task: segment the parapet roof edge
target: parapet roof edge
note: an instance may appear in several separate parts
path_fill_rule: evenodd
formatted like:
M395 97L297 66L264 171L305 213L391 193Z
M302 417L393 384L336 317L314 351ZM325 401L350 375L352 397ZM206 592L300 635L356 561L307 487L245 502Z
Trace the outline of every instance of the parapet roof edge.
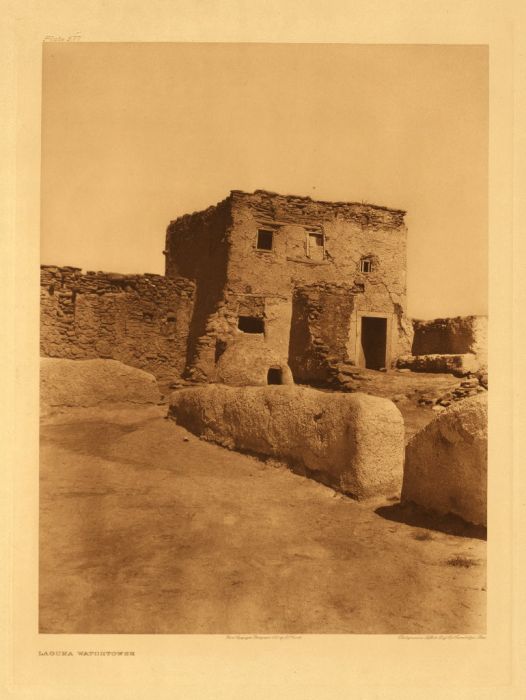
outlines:
M242 190L235 189L230 191L230 195L239 194L250 196L259 194L263 194L272 197L277 197L294 200L299 200L319 204L337 206L343 206L347 205L358 206L364 206L376 209L404 214L408 211L400 209L379 205L373 204L366 202L344 201L322 200L313 199L312 197L304 195L282 194L275 192L262 189L258 189L253 192L249 192Z
M228 196L218 202L203 209L188 213L183 214L170 221L168 227L181 220L190 217L203 214L212 211L221 205L232 199L233 195L240 195L249 197L260 194L266 195L270 197L277 197L292 200L298 200L318 204L332 206L358 206L405 215L408 211L364 202L352 202L321 200L315 200L308 196L294 195L286 195L262 189L258 189L253 192L249 192L238 189L231 189Z

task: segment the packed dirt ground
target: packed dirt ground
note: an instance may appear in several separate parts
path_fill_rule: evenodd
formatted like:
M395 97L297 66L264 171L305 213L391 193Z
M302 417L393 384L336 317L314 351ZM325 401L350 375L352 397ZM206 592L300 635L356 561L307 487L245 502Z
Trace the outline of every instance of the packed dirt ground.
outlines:
M482 533L451 520L434 521L394 501L380 500L359 503L277 465L205 443L167 419L167 406L132 406L128 404L55 410L43 416L41 432L40 551L40 631L44 633L307 633L469 634L485 632L485 543ZM462 380L448 375L414 375L375 372L367 390L387 396L406 396L396 401L405 418L408 437L436 415L429 405L419 404L423 396L440 396L460 385Z

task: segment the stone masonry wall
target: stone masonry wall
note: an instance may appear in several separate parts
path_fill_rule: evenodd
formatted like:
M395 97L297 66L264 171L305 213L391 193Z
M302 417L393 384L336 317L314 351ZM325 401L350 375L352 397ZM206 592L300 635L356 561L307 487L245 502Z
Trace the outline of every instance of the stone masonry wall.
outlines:
M479 363L483 365L487 364L487 316L468 316L466 317L443 318L425 321L421 320L413 320L414 332L414 338L412 348L412 355L445 354L471 354L476 355Z
M170 279L157 275L126 275L97 272L83 273L79 268L41 266L41 356L76 359L109 358L152 372L159 378L172 378L184 371L189 326L193 311L195 287L193 283L185 279Z
M320 284L296 288L294 292L289 352L289 364L296 382L324 385L328 383L332 375L331 369L334 364L348 360L347 347L354 302L353 288L349 285Z

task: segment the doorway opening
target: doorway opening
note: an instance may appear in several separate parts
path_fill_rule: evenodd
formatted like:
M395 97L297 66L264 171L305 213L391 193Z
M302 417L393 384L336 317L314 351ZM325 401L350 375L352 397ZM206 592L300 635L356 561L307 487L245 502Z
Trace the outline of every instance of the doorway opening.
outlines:
M268 369L267 378L267 384L272 385L282 385L282 372L281 368L272 367Z
M387 318L371 317L363 316L361 322L361 341L365 362L365 367L368 368L378 370L386 366L387 323Z

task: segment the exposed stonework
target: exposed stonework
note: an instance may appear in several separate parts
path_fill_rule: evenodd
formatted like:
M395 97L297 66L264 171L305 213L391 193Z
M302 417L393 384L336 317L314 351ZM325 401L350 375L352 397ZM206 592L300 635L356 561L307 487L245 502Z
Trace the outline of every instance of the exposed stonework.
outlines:
M172 279L157 275L128 275L94 272L83 273L79 268L41 266L41 355L69 359L113 358L135 367L148 369L158 377L172 377L182 372L185 366L188 332L194 301L194 283L186 279Z
M349 355L349 332L354 304L353 288L349 285L340 285L324 283L318 283L309 286L297 287L294 291L292 301L292 317L289 350L289 362L294 376L297 382L324 385L329 383L334 373L333 364L347 360Z
M401 414L392 401L359 393L351 395L328 393L305 387L289 386L236 388L218 385L177 390L171 397L170 415L181 425L200 436L229 448L272 457L287 464L294 469L359 499L382 494L391 496L400 494L404 452L404 426Z
M400 359L397 364L400 367L407 367L417 371L452 371L456 369L473 373L484 370L487 366L488 324L487 316L468 316L466 317L443 318L425 321L421 320L413 320L414 334L411 355Z
M235 190L221 203L204 211L179 218L168 226L166 240L166 276L186 276L197 283L196 303L190 327L187 360L187 376L197 380L217 381L219 357L233 341L239 349L246 338L248 352L253 342L242 323L243 319L251 319L255 329L259 318L262 326L261 340L280 366L290 364L296 381L319 383L327 380L329 362L347 361L358 366L391 366L397 357L410 351L413 330L406 317L406 230L403 211L366 204L314 201L307 197L284 196L259 190L251 194ZM309 353L302 349L299 336L309 337ZM371 354L370 348L375 345L380 349ZM341 314L332 309L335 302Z
M279 370L282 382L290 381L290 367L294 381L352 390L349 373L354 366L376 369L393 366L397 358L410 352L413 329L406 316L406 230L403 211L368 204L314 201L307 197L284 196L259 190L251 194L235 190L218 205L173 221L166 230L166 276L83 273L77 268L42 267L42 316L41 353L46 356L72 358L112 358L154 372L158 378L175 380L181 373L189 381L261 384L263 380L275 381Z
M402 493L402 500L414 502L439 514L453 513L472 523L486 526L487 460L487 395L484 393L467 399L447 409L412 438L407 446Z
M397 367L401 369L407 369L418 372L431 372L435 373L446 372L461 376L472 374L478 372L480 368L480 364L477 358L474 354L431 354L427 355L406 355L397 359Z

